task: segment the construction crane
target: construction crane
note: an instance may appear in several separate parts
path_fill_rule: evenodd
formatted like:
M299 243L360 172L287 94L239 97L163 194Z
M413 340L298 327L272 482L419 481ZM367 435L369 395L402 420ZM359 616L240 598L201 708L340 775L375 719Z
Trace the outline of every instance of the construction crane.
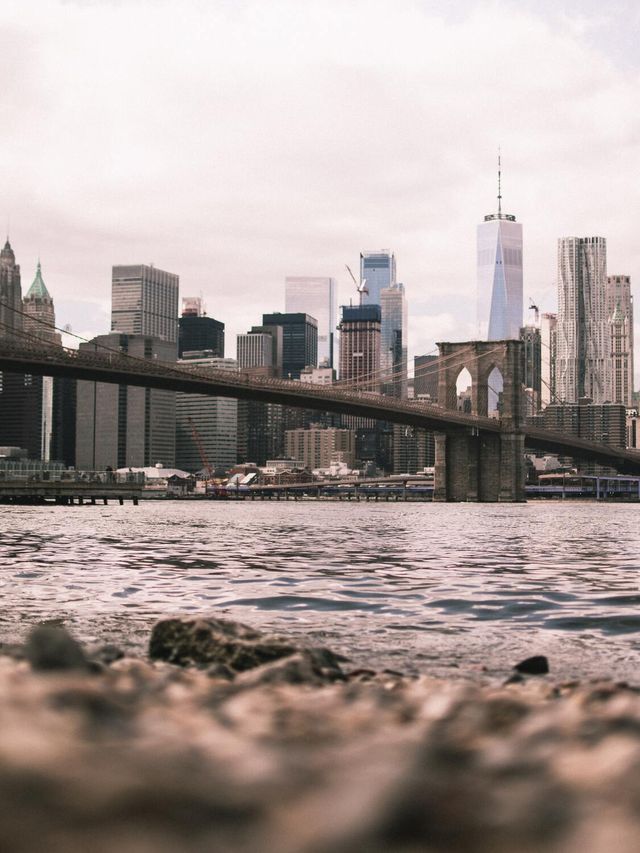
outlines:
M359 303L361 307L363 294L365 292L368 296L369 291L366 287L366 279L362 279L359 284L350 267L345 264L345 266L354 283L356 287L357 292L359 295Z
M529 310L533 310L534 312L535 324L538 325L539 321L539 308L534 302L532 298L529 298Z
M190 416L187 419L191 429L193 438L198 450L203 469L206 473L205 484L205 494L207 494L209 481L214 479L214 473L211 465L207 458L201 437Z

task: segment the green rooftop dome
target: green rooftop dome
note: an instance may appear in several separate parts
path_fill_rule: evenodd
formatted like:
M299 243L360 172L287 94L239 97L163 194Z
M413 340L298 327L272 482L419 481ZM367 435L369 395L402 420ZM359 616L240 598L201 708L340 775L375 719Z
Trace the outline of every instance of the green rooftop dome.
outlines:
M42 277L40 260L38 261L36 274L32 284L27 293L26 298L34 297L35 298L51 298Z

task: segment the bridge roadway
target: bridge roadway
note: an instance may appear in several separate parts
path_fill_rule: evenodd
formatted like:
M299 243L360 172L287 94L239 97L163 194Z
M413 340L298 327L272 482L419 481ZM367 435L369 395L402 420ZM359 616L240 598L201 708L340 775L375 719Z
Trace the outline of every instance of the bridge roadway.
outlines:
M182 392L260 401L379 420L447 433L472 430L479 435L503 431L499 419L469 415L419 401L405 401L377 394L342 388L339 383L329 386L312 385L295 381L248 376L228 370L200 370L190 367L134 358L119 353L106 351L94 352L78 351L56 346L34 345L5 339L0 341L0 371L21 372L37 375L64 376L82 380L148 387ZM640 474L640 452L618 448L523 424L522 428L527 447L589 460L613 467L624 473Z

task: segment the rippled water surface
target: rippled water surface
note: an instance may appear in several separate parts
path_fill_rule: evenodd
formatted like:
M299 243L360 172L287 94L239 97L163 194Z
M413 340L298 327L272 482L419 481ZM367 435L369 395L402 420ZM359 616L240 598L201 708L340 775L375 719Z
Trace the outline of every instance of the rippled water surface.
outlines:
M554 672L565 675L608 674L636 680L640 655L640 505L547 502L522 505L354 504L327 502L256 503L146 502L136 507L0 507L0 581L3 597L0 640L17 640L34 622L61 618L83 638L119 640L135 647L143 642L153 621L161 614L207 612L222 614L290 634L310 634L343 651L358 663L420 671L506 671L519 658L535 652L549 654Z

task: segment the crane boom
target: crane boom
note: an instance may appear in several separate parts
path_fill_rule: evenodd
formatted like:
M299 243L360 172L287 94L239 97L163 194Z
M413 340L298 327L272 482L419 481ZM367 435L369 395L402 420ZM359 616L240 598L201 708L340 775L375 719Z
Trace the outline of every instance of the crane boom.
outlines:
M207 474L206 481L212 480L214 476L212 467L207 457L202 441L201 437L190 416L187 419L191 429L193 438L196 444L203 467ZM206 490L206 483L205 485L205 492Z

